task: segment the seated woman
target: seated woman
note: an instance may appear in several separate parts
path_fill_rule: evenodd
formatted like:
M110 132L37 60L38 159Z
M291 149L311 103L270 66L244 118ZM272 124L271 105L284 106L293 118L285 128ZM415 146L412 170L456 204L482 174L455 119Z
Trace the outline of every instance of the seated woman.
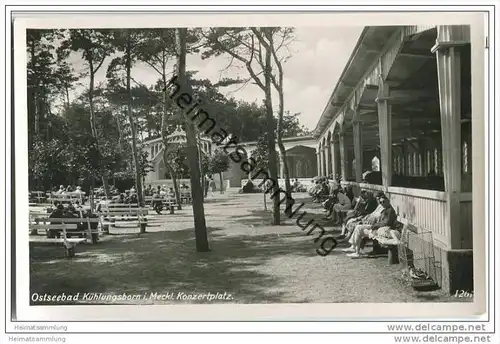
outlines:
M325 211L328 212L329 216L331 214L331 210L334 204L337 203L337 192L338 190L332 188L330 191L328 198L323 202L322 201L322 206L323 206ZM328 216L324 218L328 220L329 220Z
M386 196L384 196L379 198L379 202L382 207L380 214L373 223L360 224L356 226L350 241L351 247L342 251L349 252L348 257L357 258L364 256L361 252L361 247L363 238L374 238L376 235L378 230L384 227L391 229L394 224L396 223L397 217L396 213L389 200Z
M371 192L364 190L362 190L359 197L353 201L353 210L347 212L346 217L344 220L344 226L350 219L364 216L369 214L373 212L377 208L378 204L377 200Z
M352 203L351 205L351 201L347 196L342 190L337 190L335 191L336 197L336 202L334 203L330 209L330 212L326 219L330 220L333 219L334 216L336 220L335 224L341 224L342 212L351 209Z
M378 199L385 196L383 192L377 192L375 196L370 192L362 191L361 195L362 201L357 205L357 209L353 210L353 212L347 214L352 216L346 220L344 225L342 229L341 235L336 238L341 241L342 239L349 240L353 232L356 225L361 224L372 223L379 215L383 208L379 203Z
M173 188L172 187L170 188L169 189L167 196L172 199L175 199L175 192Z
M313 195L313 202L317 203L321 202L324 198L328 196L330 192L328 184L328 182L324 180L317 182L317 185Z
M321 190L321 186L318 180L314 181L314 183L312 189L311 187L310 193L313 202L317 202L317 196L318 194Z
M137 204L138 202L138 196L136 192L135 194L135 190L131 190L130 194L128 198L128 202L126 203L133 204Z

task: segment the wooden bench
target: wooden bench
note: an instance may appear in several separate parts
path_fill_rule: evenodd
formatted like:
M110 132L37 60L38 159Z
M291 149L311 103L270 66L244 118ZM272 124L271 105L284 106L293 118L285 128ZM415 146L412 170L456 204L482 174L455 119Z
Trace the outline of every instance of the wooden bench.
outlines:
M401 240L397 240L384 237L379 237L375 236L373 239L377 241L381 246L388 249L388 264L391 265L395 264L399 264L399 248L401 244ZM407 220L398 216L396 221L402 224L403 228L400 232L403 232L408 224Z
M43 229L47 231L50 230L62 230L62 234L60 238L41 238L31 235L29 239L30 243L41 243L62 244L65 250L65 255L68 259L75 256L75 246L79 243L81 243L87 240L86 238L67 238L67 230L77 230L77 224L70 224L66 223L56 224L34 223L29 224L30 231L36 230L37 231Z
M180 193L181 202L185 204L189 204L192 203L192 195L190 190L181 190Z
M90 240L92 244L96 244L98 242L101 232L99 229L100 220L98 217L94 218L87 217L69 218L52 218L45 216L39 216L35 215L31 217L30 222L34 222L35 224L46 223L58 223L74 225L77 227L65 230L66 238L70 238L74 236L84 237L85 240ZM30 235L38 235L38 228L34 227L30 230ZM78 231L78 225L84 225L87 229ZM92 228L94 223L96 228ZM48 234L49 227L46 234Z
M170 214L174 214L175 212L175 207L177 206L179 210L180 206L181 205L177 205L175 198L162 197L161 199L163 206L167 209L169 209ZM160 199L154 199L153 196L145 196L145 204L152 208L153 204L153 200L157 201Z
M35 204L36 203L43 203L46 199L47 198L44 192L42 191L33 191L31 192L30 193L31 199L36 200Z
M101 205L101 209L99 213L99 216L101 227L105 233L109 234L109 226L115 226L119 222L136 222L139 229L147 226L147 221L148 209L144 208L140 208L137 204L128 204L116 203L114 204L105 204Z

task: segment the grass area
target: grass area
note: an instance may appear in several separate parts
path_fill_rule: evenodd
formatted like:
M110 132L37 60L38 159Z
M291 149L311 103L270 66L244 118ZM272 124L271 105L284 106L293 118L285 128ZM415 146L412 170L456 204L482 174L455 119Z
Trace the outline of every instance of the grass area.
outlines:
M262 195L225 195L205 205L208 233L211 252L196 253L191 207L185 207L174 215L160 215L153 218L147 234L120 234L119 228L96 245L84 244L77 246L77 257L65 260L63 250L52 245L30 247L31 281L31 292L55 294L95 293L141 295L153 293L163 294L183 292L188 294L205 293L232 294L232 299L211 301L227 303L260 303L347 302L393 302L436 301L451 302L466 301L446 296L440 291L421 293L412 290L401 279L401 266L387 266L386 258L353 260L337 249L325 257L317 256L314 237L308 236L295 224L295 220L287 218L282 226L271 226L271 213L263 210ZM160 300L142 299L129 301L133 303L174 303L187 302L206 303L208 300ZM307 204L308 217L323 218L318 204ZM104 303L100 301L79 300L79 303Z

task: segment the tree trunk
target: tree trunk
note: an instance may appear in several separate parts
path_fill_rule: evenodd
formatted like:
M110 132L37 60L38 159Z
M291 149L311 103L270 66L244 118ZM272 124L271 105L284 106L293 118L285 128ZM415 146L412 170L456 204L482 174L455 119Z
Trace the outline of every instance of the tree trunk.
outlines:
M173 174L171 174L173 186L176 200L176 204L178 205L178 210L182 210L182 205L178 183L177 177L174 172Z
M293 201L292 194L292 189L290 181L289 167L288 165L286 151L282 141L283 129L284 104L283 83L283 70L281 62L276 53L274 45L273 34L271 30L266 30L265 34L269 42L268 46L266 48L271 51L275 63L278 70L278 82L274 77L272 80L275 87L278 93L279 100L278 117L277 140L278 145L283 161L283 172L285 180L286 202L286 215L290 216L292 212Z
M286 194L291 197L286 197L286 207L287 211L286 215L288 215L292 213L292 190L289 175L289 169L286 157L286 151L284 146L281 140L281 134L279 130L278 131L278 145L281 155L283 159L283 170L285 181L285 188Z
M137 138L136 127L133 116L132 111L132 97L130 84L131 78L131 45L130 30L126 30L127 32L126 64L126 68L127 76L126 84L128 97L128 107L127 112L129 120L131 127L131 142L133 158L133 162L135 170L135 174L136 190L138 199L139 207L142 208L144 207L144 199L142 189L142 184L140 164L138 156L137 143ZM146 233L146 226L141 226L140 233Z
M31 104L32 102L33 107L32 107L34 115L34 132L35 136L39 133L40 125L39 113L38 109L37 98L37 90L40 88L37 86L39 83L36 76L35 79L36 81L36 85L33 85L30 89L32 93L32 99L30 99ZM31 49L30 49L32 65L34 66L38 63L36 62L35 47L35 41L31 39Z
M269 210L267 208L267 200L266 196L267 196L266 192L263 193L264 201L264 209L265 211Z
M200 181L203 188L203 200L207 197L208 193L208 188L206 184L206 175L205 177L206 172L203 168L203 156L201 148L201 147L202 146L197 143L197 147L199 163L200 177ZM196 134L198 139L199 141L199 136L200 135Z
M165 147L164 149L163 162L171 178L173 183L176 202L178 205L178 210L182 210L181 200L179 187L178 184L177 177L174 170L171 165L167 162L167 158L168 152L167 154Z
M223 180L222 172L219 172L220 182L220 193L222 194L224 193L224 189Z
M275 124L272 105L271 82L271 53L270 49L266 49L265 64L266 67L265 72L265 100L266 114L268 133L267 137L268 139L269 167L270 177L276 184L270 194L276 193L276 195L273 199L273 225L280 225L280 193L277 192L279 189L277 165L276 143L275 136Z
M95 203L94 193L95 183L94 176L91 176L90 194L90 198L89 203L90 201L90 210L92 214L94 212L96 208Z
M284 111L283 104L284 102L283 91L281 87L278 89L279 99L278 124L277 137L278 145L283 161L283 172L285 180L285 190L287 195L286 200L286 215L289 216L292 212L293 201L292 194L292 186L291 188L289 169L285 147L282 141L283 125L283 119Z
M66 109L68 110L70 107L69 89L68 85L65 85L65 94L66 100L65 98L66 102Z
M164 148L163 149L163 161L165 166L171 177L173 183L176 202L178 205L178 209L182 211L181 197L180 192L177 181L177 177L174 169L170 164L168 160L168 144L169 146L168 137L167 123L168 111L167 94L166 65L165 57L163 54L163 62L162 66L163 70L162 78L163 82L163 86L165 90L163 93L163 112L161 122L161 126L160 130L163 144Z
M94 103L93 97L95 77L95 73L93 65L92 60L89 60L90 75L89 96L90 121L92 137L94 138L96 146L99 162L99 166L102 167L102 159L99 141L98 142L98 137L95 120ZM103 183L104 190L106 198L109 198L110 193L109 190L109 186L106 174L102 172L101 176Z
M185 122L187 149L187 155L190 172L190 176L192 197L196 243L196 250L199 252L208 252L209 250L207 231L204 211L203 198L203 190L200 184L200 177L197 142L195 129L193 124L187 118ZM187 90L186 85L186 77L185 73L186 65L186 42L187 28L178 28L176 31L176 37L178 53L177 70L178 78L180 83L181 89Z

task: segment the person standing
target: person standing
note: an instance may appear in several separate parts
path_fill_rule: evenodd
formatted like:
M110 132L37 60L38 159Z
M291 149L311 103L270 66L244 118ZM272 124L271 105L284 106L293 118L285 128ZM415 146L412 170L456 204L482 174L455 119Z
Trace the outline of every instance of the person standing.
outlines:
M214 177L210 177L209 184L209 188L211 196L214 197L215 182L213 178Z
M209 175L205 175L204 186L204 197L207 197L208 193L209 186L210 182L210 180L208 176Z

